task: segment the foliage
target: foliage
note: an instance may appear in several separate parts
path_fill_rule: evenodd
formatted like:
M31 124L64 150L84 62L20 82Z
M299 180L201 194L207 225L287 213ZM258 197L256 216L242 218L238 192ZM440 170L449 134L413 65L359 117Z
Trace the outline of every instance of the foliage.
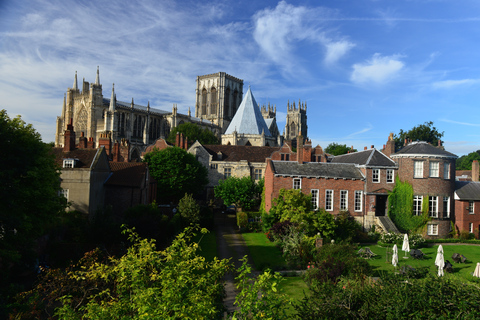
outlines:
M410 279L406 282L402 277L385 275L377 282L343 278L336 284L327 282L320 286L312 288L312 293L304 298L300 303L295 306L297 318L304 319L453 319L457 318L468 319L475 319L479 317L478 300L480 296L480 289L475 286L469 286L454 278L440 277L429 275L425 280Z
M283 221L275 223L269 231L274 241L278 241L281 242L286 235L287 235L291 228L292 227L298 227L297 225L288 220Z
M232 315L232 320L241 319L257 319L261 318L270 319L288 319L286 312L290 302L286 295L280 290L278 285L283 279L279 273L273 274L270 270L266 270L255 279L250 278L252 271L251 267L247 264L248 260L246 256L242 260L242 265L239 269L239 275L236 277L237 287L240 291L236 298L235 303L239 309Z
M283 252L283 256L287 264L292 268L301 269L305 268L308 263L313 259L315 248L315 238L306 236L305 233L300 230L295 225L291 225L284 236L281 241L281 245Z
M335 237L337 242L344 241L348 243L352 241L352 240L358 233L362 228L361 226L355 219L348 211L341 211L335 218Z
M169 226L168 216L161 213L155 202L149 205L139 205L129 208L125 212L125 222L129 227L134 228L141 237L154 239L158 242L163 236L167 235L167 238L174 236L175 232L180 230L178 229L175 230Z
M248 222L248 215L246 212L240 211L239 213L238 211L236 215L237 219L237 226L240 228L244 228L247 226Z
M220 180L218 186L214 188L215 197L222 199L226 206L233 204L238 208L241 208L245 210L251 210L254 206L258 204L263 187L263 180L257 183L247 176L240 178L232 176L224 180Z
M185 194L185 196L181 199L180 200L178 206L179 212L183 219L187 224L192 224L194 225L199 223L200 221L200 207L197 203L196 201L191 194Z
M456 160L456 170L471 170L472 168L472 164L474 160L480 161L480 150L477 150L477 151L469 153L468 155L464 155L460 157Z
M399 133L394 136L395 145L395 149L398 150L403 147L405 139L408 139L414 141L424 141L430 143L435 146L437 145L439 140L444 136L444 132L439 132L436 127L433 126L433 121L429 121L422 124L418 125L414 127L408 131L404 131L401 129Z
M358 279L363 278L371 273L371 269L367 261L357 256L357 249L355 246L348 244L343 245L339 244L331 244L323 246L318 250L313 262L305 273L305 279L308 285L314 287L321 283L330 282L335 283L339 280L340 276L348 277Z
M343 145L332 142L325 148L324 152L335 156L340 155L346 154L349 152L357 152L357 149L353 149L353 151L351 148L344 144Z
M125 230L132 244L125 255L120 258L110 258L109 263L97 263L90 267L74 272L70 275L80 285L84 278L93 281L104 281L107 285L106 289L101 288L88 293L81 304L75 304L70 295L63 296L61 300L62 306L56 310L56 316L61 319L102 319L149 318L162 319L171 318L194 319L209 319L217 317L222 308L221 298L223 293L223 284L221 280L226 272L231 268L230 260L216 260L209 262L197 254L198 244L189 242L192 236L192 230L187 228L183 233L179 234L169 247L163 251L155 251L155 240L142 239L131 230Z
M196 157L182 149L175 147L170 147L163 150L155 149L145 155L144 160L148 165L152 177L157 181L158 191L158 195L160 199L176 202L186 193L193 194L203 191L204 186L208 183L208 170L194 158Z
M428 212L428 201L423 201L424 206L422 208L422 215L417 216L413 215L413 187L406 181L401 183L400 179L396 179L396 183L394 189L389 193L388 200L389 206L388 215L400 231L405 232L415 231L421 229L429 221Z
M184 123L175 127L171 130L167 139L168 143L175 144L176 140L176 136L177 132L182 133L187 139L189 143L193 143L198 140L202 145L211 145L220 144L218 137L208 129L203 129L196 124L192 123Z
M0 262L0 283L8 282L10 272L25 272L25 266L33 264L34 254L34 241L40 236L44 234L50 223L56 219L66 206L66 200L58 196L60 188L60 173L55 161L51 146L42 142L40 134L36 132L31 124L27 124L18 116L14 118L9 117L6 110L0 110L0 148L3 152L0 161Z

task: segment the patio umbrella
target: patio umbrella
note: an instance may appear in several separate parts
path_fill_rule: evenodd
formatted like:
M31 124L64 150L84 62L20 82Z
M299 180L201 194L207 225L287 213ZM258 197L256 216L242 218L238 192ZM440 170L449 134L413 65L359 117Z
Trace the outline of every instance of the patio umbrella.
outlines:
M410 250L408 237L407 233L406 235L405 233L402 247L402 251L406 252L405 253L405 257L403 258L408 258L407 256L407 252L411 251Z
M435 262L435 265L438 266L438 276L443 276L444 274L444 270L443 272L445 262L444 261L444 257L443 246L441 245L440 244L437 250L437 254Z
M395 268L397 266L398 262L398 249L396 243L393 247L392 264Z
M480 278L480 263L477 263L477 265L473 274L473 276L478 277Z

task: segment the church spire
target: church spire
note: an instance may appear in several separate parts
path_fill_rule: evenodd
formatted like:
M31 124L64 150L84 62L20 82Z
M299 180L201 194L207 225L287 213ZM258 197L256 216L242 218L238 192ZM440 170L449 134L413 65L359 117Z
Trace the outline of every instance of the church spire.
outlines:
M95 85L100 85L99 72L99 66L97 66L97 72L96 76Z
M75 76L73 85L73 89L77 91L78 91L77 76L77 71L75 71Z
M115 111L116 101L116 96L114 90L114 83L112 86L112 93L110 102L109 111L113 112Z

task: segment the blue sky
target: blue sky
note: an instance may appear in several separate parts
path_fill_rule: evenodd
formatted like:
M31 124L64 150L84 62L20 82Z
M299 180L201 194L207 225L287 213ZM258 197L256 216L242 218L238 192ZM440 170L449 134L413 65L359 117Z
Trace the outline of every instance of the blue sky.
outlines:
M446 132L443 139L447 150L460 156L480 149L480 0L397 0L253 1L242 0L230 1L134 1L2 0L0 4L0 108L6 109L11 116L19 115L38 130L45 142L54 141L56 115L60 115L64 92L72 85L76 70L80 80L94 82L98 65L104 96L109 97L114 82L117 100L134 102L169 111L177 103L180 112L187 113L188 107L195 108L195 76L223 71L244 80L245 85L250 85L258 104L270 103L277 106L277 120L281 132L285 124L287 101L307 101L308 134L313 143L325 147L332 142L346 144L360 150L365 146L381 148L391 132L395 133L432 120L437 130Z

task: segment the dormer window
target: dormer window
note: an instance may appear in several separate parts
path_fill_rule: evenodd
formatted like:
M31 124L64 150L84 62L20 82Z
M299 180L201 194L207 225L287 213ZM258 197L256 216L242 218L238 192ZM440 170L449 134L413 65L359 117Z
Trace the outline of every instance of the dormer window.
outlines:
M75 159L64 159L63 162L63 168L74 168L75 166Z

